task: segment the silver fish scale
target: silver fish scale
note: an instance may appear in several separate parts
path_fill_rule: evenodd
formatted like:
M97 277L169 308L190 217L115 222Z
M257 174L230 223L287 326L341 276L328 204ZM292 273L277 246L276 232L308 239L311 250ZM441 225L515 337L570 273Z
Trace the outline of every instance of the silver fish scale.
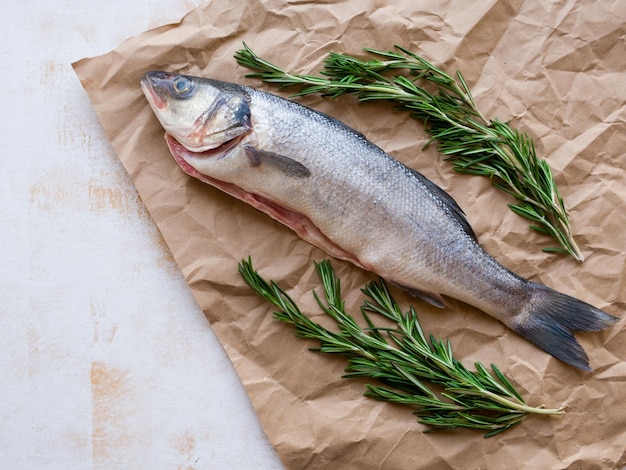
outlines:
M467 282L476 274L478 264L484 269L486 255L467 232L461 210L449 197L442 199L430 189L435 186L419 174L391 157L363 136L334 118L273 95L247 88L251 101L252 119L258 145L264 149L292 158L311 170L311 177L306 181L281 178L281 191L272 195L276 200L282 200L292 209L307 215L328 238L357 256L363 265L391 280L413 281L424 289L439 289L443 281L447 284L456 279L459 288L456 297L467 292ZM495 262L492 267L508 278L509 272ZM442 271L441 266L450 266L449 270Z

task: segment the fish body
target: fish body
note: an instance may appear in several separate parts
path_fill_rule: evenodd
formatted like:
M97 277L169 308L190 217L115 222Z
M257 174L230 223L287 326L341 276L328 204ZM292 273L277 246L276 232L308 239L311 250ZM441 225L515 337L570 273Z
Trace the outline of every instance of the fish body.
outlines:
M337 258L347 260L378 275L436 306L445 306L443 296L452 297L479 308L557 358L583 370L590 370L587 355L573 336L572 331L595 331L610 325L616 318L584 302L522 278L501 265L481 248L460 207L446 192L419 173L394 159L359 133L334 118L293 102L253 88L209 79L161 72L148 72L141 83L146 98L166 131L166 141L174 158L185 172L246 202L293 229L299 236Z

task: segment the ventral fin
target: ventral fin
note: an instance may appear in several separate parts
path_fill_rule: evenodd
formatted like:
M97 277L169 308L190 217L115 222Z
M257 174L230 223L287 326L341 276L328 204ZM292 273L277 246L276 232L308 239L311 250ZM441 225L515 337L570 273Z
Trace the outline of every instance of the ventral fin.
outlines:
M436 293L422 291L414 288L407 287L397 283L390 281L390 283L401 289L405 290L412 295L424 301L429 304L439 308L445 308L446 304L443 298L440 294Z
M303 164L291 158L274 152L257 149L249 145L244 145L244 149L252 167L266 165L272 167L286 175L286 176L298 178L308 178L311 174L310 170Z

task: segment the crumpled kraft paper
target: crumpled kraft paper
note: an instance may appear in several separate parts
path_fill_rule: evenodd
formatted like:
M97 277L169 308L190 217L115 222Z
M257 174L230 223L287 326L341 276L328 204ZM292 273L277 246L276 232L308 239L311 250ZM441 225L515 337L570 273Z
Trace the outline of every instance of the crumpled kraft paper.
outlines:
M310 291L320 287L311 263L328 257L264 214L183 174L168 152L161 128L140 91L139 80L146 71L162 68L277 90L244 77L248 71L234 63L233 54L246 41L257 53L287 68L306 73L317 71L328 50L358 55L363 47L391 49L395 43L409 48L450 72L462 70L485 116L507 119L534 138L539 155L547 156L568 207L574 232L587 260L579 265L572 258L541 253L551 240L529 231L528 224L505 207L512 201L483 178L455 174L434 147L421 150L427 139L422 125L384 103L358 105L352 96L333 101L313 96L297 100L340 119L402 161L423 173L448 191L463 207L483 246L504 265L523 275L585 300L621 318L626 304L626 124L626 4L620 1L556 3L518 0L479 2L375 1L311 2L275 0L213 1L190 12L180 23L164 26L130 39L106 55L77 62L74 67L112 143L201 306L239 373L271 442L288 469L520 468L619 468L626 465L626 337L623 320L604 332L577 335L589 354L594 372L588 375L556 361L481 312L453 300L443 312L394 290L399 302L416 304L425 331L451 339L458 357L470 366L474 361L493 362L509 375L530 404L554 407L567 403L567 414L559 418L532 417L498 437L485 440L480 432L464 431L426 434L409 409L362 398L364 381L342 379L344 360L307 351L317 344L295 338L291 327L271 319L271 307L247 289L236 270L236 263L249 255L264 276L278 280L309 313L318 313ZM348 308L356 313L361 301L359 287L375 277L344 262L332 262L342 280Z

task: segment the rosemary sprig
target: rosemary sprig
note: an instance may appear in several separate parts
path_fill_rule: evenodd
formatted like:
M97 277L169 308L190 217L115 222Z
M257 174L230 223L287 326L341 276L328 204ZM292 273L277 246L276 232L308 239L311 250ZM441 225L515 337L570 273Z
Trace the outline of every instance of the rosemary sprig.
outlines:
M560 246L544 248L547 252L569 253L580 263L585 259L573 238L567 213L548 164L537 158L532 139L526 134L511 128L508 124L497 119L488 120L481 114L461 73L457 71L455 79L421 57L400 46L395 46L397 51L364 50L380 58L368 60L331 52L325 60L321 76L292 74L259 57L244 42L244 48L235 53L237 63L257 71L247 75L283 88L296 85L302 87L296 96L318 93L334 98L344 94L354 93L360 101L387 100L410 112L413 117L424 122L426 130L431 137L428 143L437 142L439 149L457 172L489 177L495 186L516 198L518 203L508 205L517 214L532 221L530 228L553 237Z
M475 363L476 371L470 371L453 357L451 342L425 336L413 307L403 314L382 280L369 284L361 290L367 297L360 311L367 326L363 328L345 310L340 291L340 282L328 260L314 264L321 280L324 292L324 301L314 292L315 299L321 308L337 325L339 331L332 331L313 321L304 314L288 294L273 281L267 281L255 271L250 258L239 263L238 268L244 280L253 291L279 309L273 314L276 319L294 325L298 337L319 340L320 346L315 351L343 355L348 361L345 377L364 377L377 379L379 384L367 384L365 395L380 400L412 406L420 422L429 426L430 430L460 428L471 428L486 431L485 437L493 436L518 424L530 414L561 415L565 410L529 406L499 369L492 364L492 374L479 362ZM371 314L384 316L397 324L393 328L376 326Z

